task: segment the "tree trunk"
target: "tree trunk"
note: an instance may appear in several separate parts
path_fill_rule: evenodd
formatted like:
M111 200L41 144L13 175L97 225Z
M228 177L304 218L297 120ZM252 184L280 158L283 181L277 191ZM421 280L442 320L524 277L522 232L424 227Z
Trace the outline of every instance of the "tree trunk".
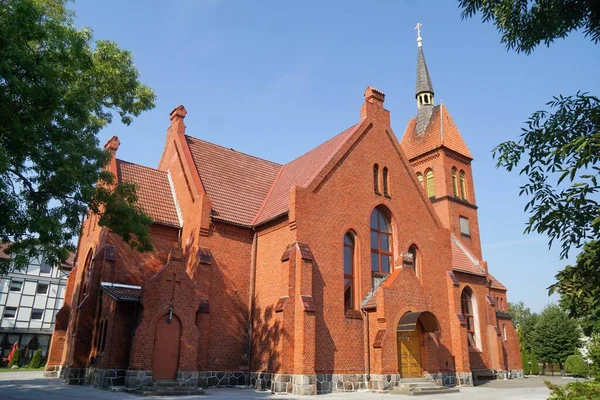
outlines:
M565 376L565 373L564 368L562 363L559 363L560 373L561 371L561 376Z

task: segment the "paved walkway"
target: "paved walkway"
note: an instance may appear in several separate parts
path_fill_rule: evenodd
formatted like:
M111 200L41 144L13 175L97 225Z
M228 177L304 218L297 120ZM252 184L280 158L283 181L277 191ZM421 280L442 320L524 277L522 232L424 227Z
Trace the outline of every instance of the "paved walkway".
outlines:
M127 400L133 399L140 400L141 396L125 393L114 393L94 389L88 386L75 386L65 385L61 379L47 379L42 377L42 372L8 372L0 373L0 399L13 400L39 400L82 399L91 400L104 399ZM481 386L461 388L460 393L442 395L438 398L450 400L456 399L467 400L546 400L550 392L544 385L542 379L537 377L518 380L494 381ZM213 388L206 391L207 396L155 397L162 399L230 399L243 400L266 399L308 399L304 397L286 395L276 395L266 392L259 392L248 389L244 390L224 388ZM318 399L329 400L355 399L360 400L383 400L391 398L415 398L411 396L386 395L369 392L354 392L352 393L337 393L317 396ZM546 377L556 383L566 384L572 380L559 377ZM432 399L438 396L425 396L424 399Z

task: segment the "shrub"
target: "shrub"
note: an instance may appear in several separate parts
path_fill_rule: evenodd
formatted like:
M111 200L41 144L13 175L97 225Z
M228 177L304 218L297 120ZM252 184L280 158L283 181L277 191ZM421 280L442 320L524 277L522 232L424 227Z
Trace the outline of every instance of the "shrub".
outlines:
M529 355L529 360L531 363L531 369L530 374L533 375L539 375L540 371L540 366L536 356L534 352L532 350Z
M525 375L527 375L531 374L529 362L530 360L529 356L524 348L521 351L522 364L522 368L524 372Z
M543 381L551 391L551 395L548 400L573 400L596 399L600 399L600 382L595 381L589 382L572 382L565 386L555 385L547 381Z
M572 374L576 376L584 377L588 375L588 368L587 364L579 354L575 354L569 356L566 360L565 364L565 368L566 372Z
M27 367L30 368L40 368L42 364L43 360L42 355L42 351L41 349L37 349L32 359L28 365Z
M12 358L8 365L8 368L12 368L15 365L17 365L18 367L20 355L20 350L21 349L17 348L14 353Z
M591 370L592 374L596 379L600 379L600 334L596 334L592 336L592 337L588 345L588 357L592 363Z

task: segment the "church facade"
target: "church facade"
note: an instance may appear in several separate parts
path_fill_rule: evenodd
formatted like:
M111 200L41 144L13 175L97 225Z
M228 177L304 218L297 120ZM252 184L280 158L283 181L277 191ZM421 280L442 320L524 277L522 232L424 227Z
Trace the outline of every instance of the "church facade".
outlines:
M97 217L90 214L83 224L75 266L68 280L64 307L58 312L45 375L62 376L69 382L142 391L156 382L170 382L183 387L249 385L282 393L313 394L362 389L390 390L405 378L426 377L446 386L471 385L475 380L522 376L518 337L507 311L507 288L492 276L482 255L471 163L473 158L445 105L434 105L434 92L419 38L416 94L418 114L410 120L400 142L392 130L383 92L368 86L357 123L309 152L283 165L234 151L188 135L184 121L187 111L182 105L171 111L164 150L157 169L117 159L119 140L113 136L105 146L114 155L108 167L118 181L136 183L139 205L154 221L151 229L154 251L136 253L114 233L98 225Z

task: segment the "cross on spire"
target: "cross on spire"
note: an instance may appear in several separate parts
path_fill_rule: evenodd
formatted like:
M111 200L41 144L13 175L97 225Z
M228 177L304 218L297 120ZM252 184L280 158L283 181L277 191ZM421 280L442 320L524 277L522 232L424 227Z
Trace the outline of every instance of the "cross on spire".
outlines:
M418 47L420 47L422 46L421 29L422 24L419 22L418 22L415 27L414 29L417 30L417 39Z
M174 299L176 288L176 284L180 284L182 280L178 279L177 280L177 275L174 271L171 278L169 278L165 279L169 282L173 282L173 288L171 300L172 302Z

